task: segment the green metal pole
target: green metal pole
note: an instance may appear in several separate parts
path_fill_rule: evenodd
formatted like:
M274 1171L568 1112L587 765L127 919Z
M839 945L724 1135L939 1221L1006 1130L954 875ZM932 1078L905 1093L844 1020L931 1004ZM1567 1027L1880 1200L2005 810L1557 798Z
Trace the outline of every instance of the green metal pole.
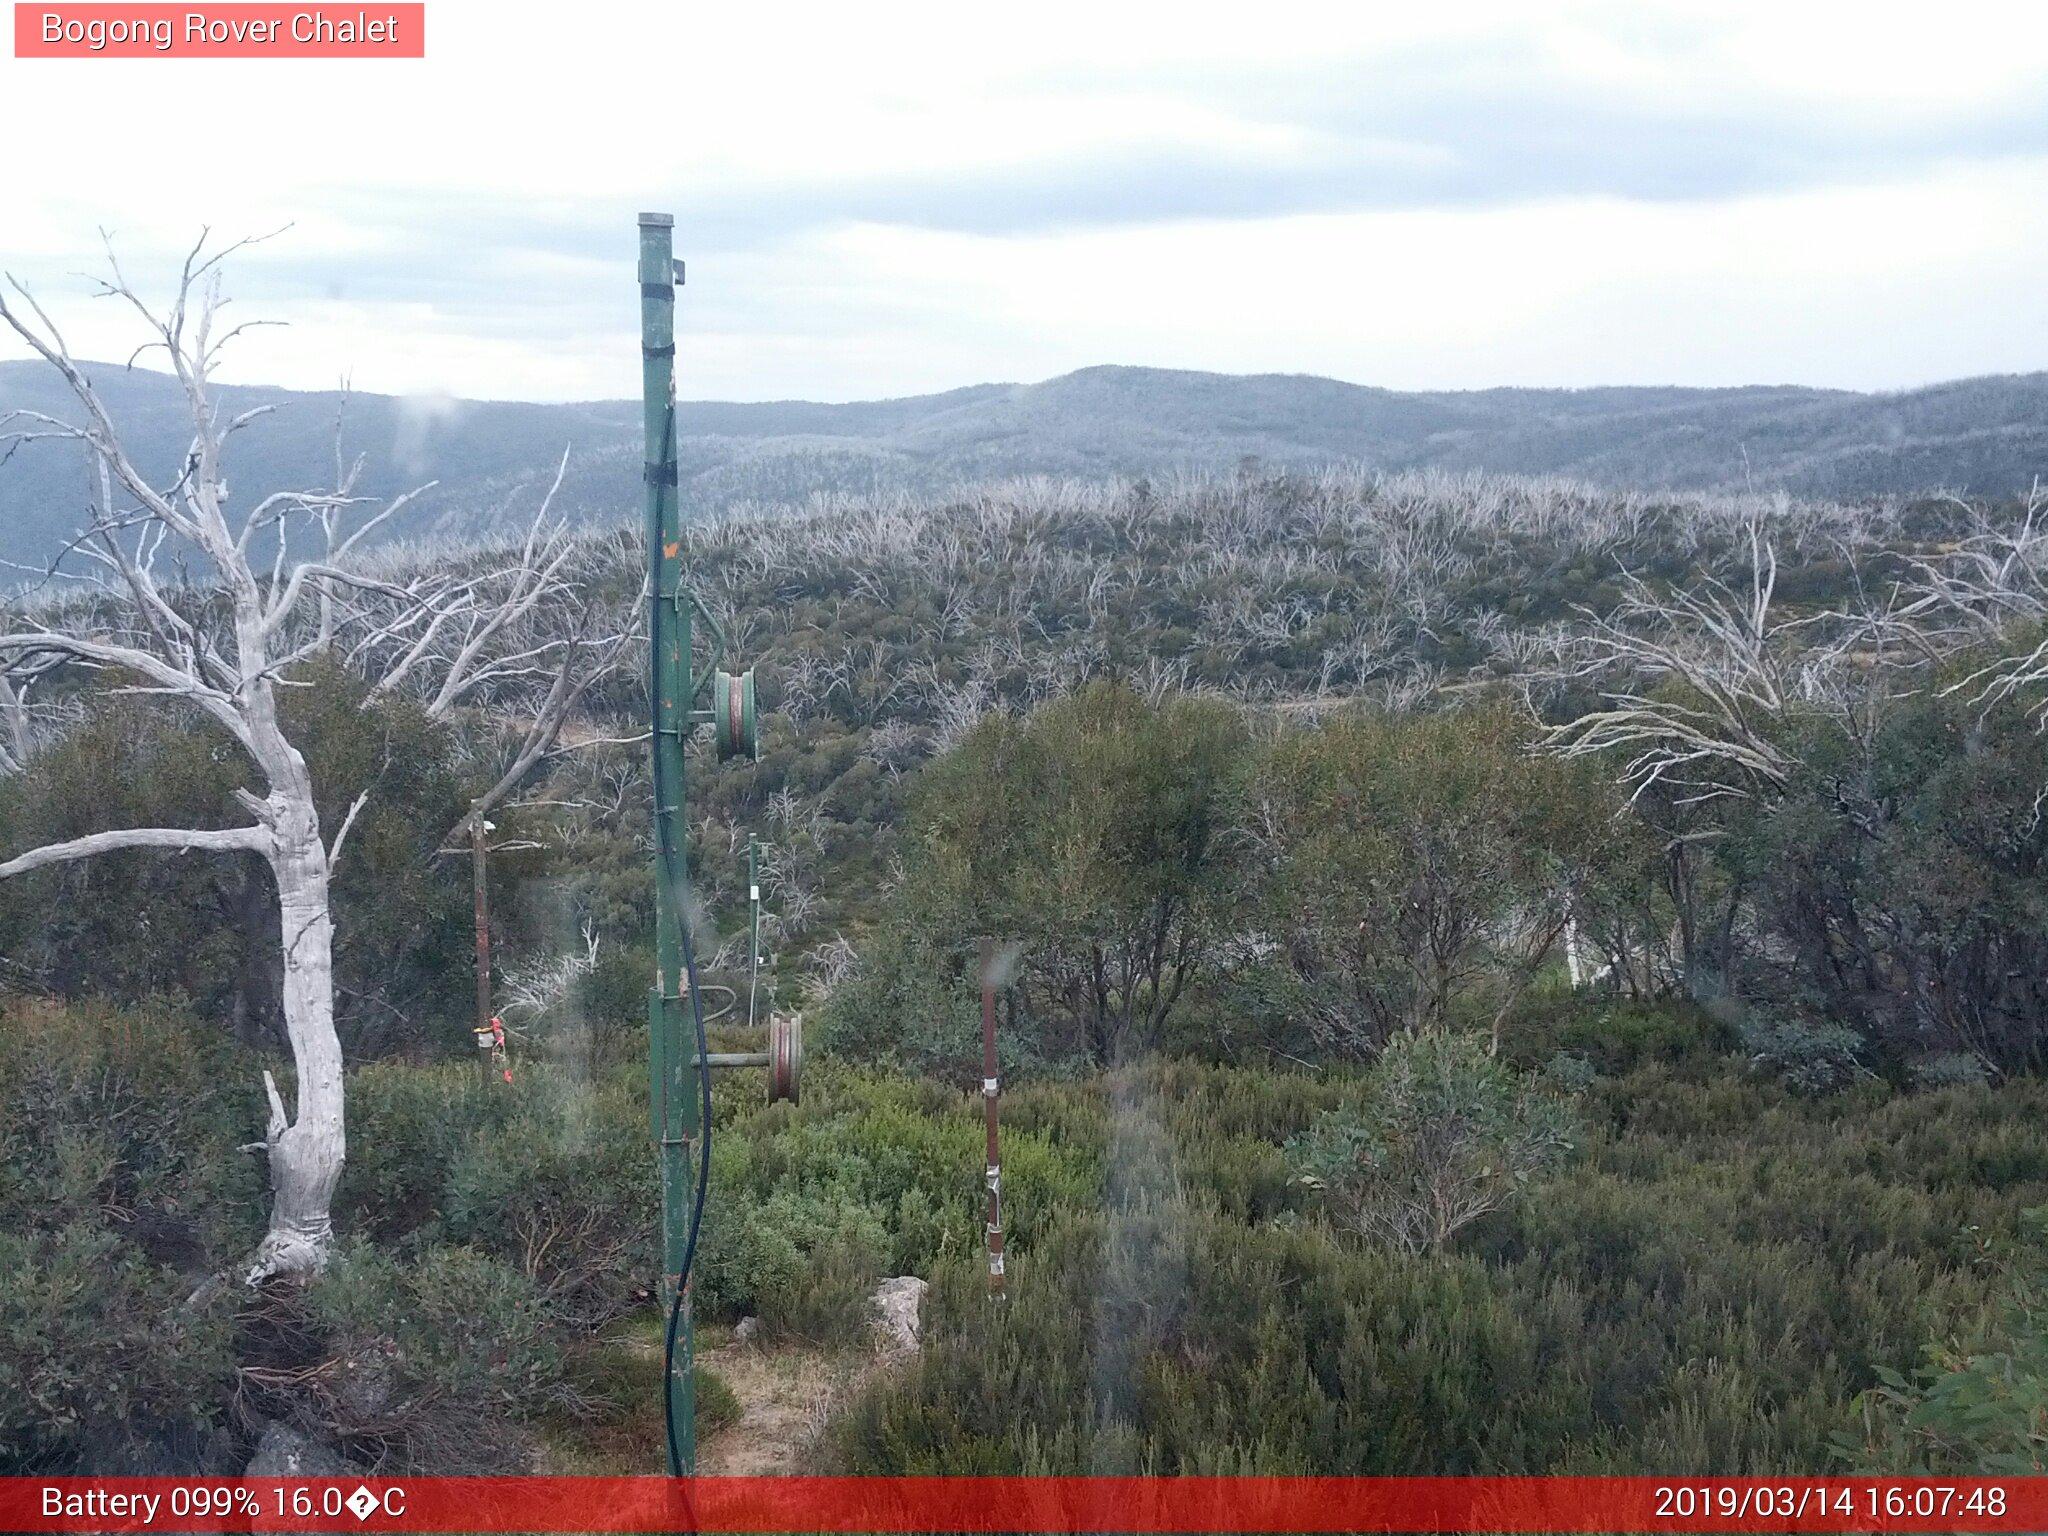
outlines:
M645 212L639 216L647 530L650 571L650 635L661 639L650 659L655 728L652 746L657 848L657 978L650 1000L650 1069L651 1125L660 1160L664 1267L661 1298L665 1317L680 1280L694 1193L691 1150L699 1125L699 1089L694 1042L685 1032L686 981L678 927L687 893L687 820L684 814L684 744L692 723L691 608L682 583L674 383L674 313L676 270L672 254L673 216ZM669 1475L691 1475L695 1471L694 1336L690 1297L685 1287L673 1362L676 1451L669 1459Z

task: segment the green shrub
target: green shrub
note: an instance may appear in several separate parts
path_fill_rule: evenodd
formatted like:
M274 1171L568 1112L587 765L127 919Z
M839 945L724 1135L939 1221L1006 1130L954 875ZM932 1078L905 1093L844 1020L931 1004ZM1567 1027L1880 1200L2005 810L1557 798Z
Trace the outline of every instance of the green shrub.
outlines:
M889 1253L888 1232L880 1215L856 1199L829 1193L803 1195L784 1188L760 1200L729 1198L719 1223L706 1222L693 1284L708 1315L758 1314L765 1329L827 1344L858 1338L865 1326L863 1309Z
M596 1060L604 1061L625 1053L636 1037L644 1048L649 980L654 968L651 950L643 946L615 944L601 949L594 967L574 982L574 1007L591 1039Z
M407 1264L368 1244L346 1243L305 1294L306 1319L326 1338L327 1364L299 1387L299 1410L368 1466L395 1471L457 1473L513 1470L521 1464L522 1444L496 1431L497 1423L582 1405L574 1391L560 1322L526 1275L472 1248L437 1246Z
M229 1307L222 1299L190 1311L180 1305L191 1283L149 1260L123 1236L87 1219L40 1231L0 1229L0 1474L199 1470L190 1460L162 1458L184 1431L205 1431L222 1422L235 1379Z
M513 1084L490 1089L503 1100L501 1115L472 1130L445 1167L445 1231L456 1241L474 1243L527 1276L565 1320L594 1329L635 1306L658 1264L654 1213L660 1208L657 1169L647 1141L645 1090L622 1071L594 1081L531 1065L520 1068Z
M1970 1343L1955 1339L1928 1344L1923 1351L1925 1363L1908 1376L1886 1366L1877 1368L1882 1382L1858 1397L1861 1433L1837 1435L1835 1452L1861 1469L1896 1475L2039 1476L2048 1471L2048 1249L2048 1208L2026 1212L2029 1242L2001 1267L2005 1289L1999 1320L1984 1339Z
M1774 1073L1796 1092L1812 1096L1834 1092L1849 1085L1863 1069L1858 1059L1864 1042L1856 1032L1842 1026L1767 1014L1743 1024L1743 1039L1753 1067Z
M1465 1225L1518 1199L1531 1181L1562 1163L1580 1134L1575 1118L1562 1103L1518 1078L1473 1039L1429 1033L1399 1036L1388 1044L1372 1075L1369 1095L1361 1107L1327 1112L1286 1148L1305 1184L1322 1192L1338 1223L1359 1235L1410 1253L1436 1252Z
M236 1149L261 1123L255 1061L178 1009L157 1005L118 1011L94 1004L64 1007L0 997L0 1472L225 1470L202 1448L225 1425L234 1381L232 1295L201 1288L251 1251L262 1230L265 1205L258 1159Z
M1545 1062L1553 1052L1564 1051L1584 1058L1605 1076L1623 1075L1650 1063L1717 1065L1719 1058L1740 1046L1738 1031L1697 1007L1683 1002L1641 1003L1596 1000L1579 994L1569 994L1528 1009L1514 1030L1518 1058L1532 1064Z
M336 1209L343 1229L412 1250L446 1240L474 1245L527 1274L567 1322L593 1329L633 1308L649 1292L658 1264L654 1215L659 1206L657 1169L647 1139L644 1079L627 1066L591 1078L557 1065L520 1062L511 1084L485 1079L467 1062L424 1068L384 1063L356 1070L350 1077L351 1146Z
M1431 1257L1342 1243L1322 1224L1213 1199L1208 1178L1262 1130L1272 1151L1361 1086L1296 1074L1151 1062L1095 1083L1033 1086L1007 1108L1057 1146L1086 1146L1110 1165L1096 1192L1037 1213L1034 1239L1013 1249L1007 1302L991 1309L977 1250L941 1255L932 1272L920 1359L861 1394L833 1426L830 1447L839 1468L859 1472L1686 1473L1794 1474L1821 1465L1857 1394L1928 1335L1978 1316L1991 1289L1970 1236L2012 1231L2025 1207L2048 1199L2048 1148L2038 1134L2048 1086L2031 1082L1904 1095L1858 1090L1817 1099L1690 1059L1598 1080L1577 1097L1587 1128L1574 1172L1471 1228L1455 1250Z
M800 1268L759 1292L759 1314L764 1336L796 1338L817 1346L842 1347L866 1342L873 1320L872 1299L887 1250L887 1235L880 1222L863 1211L856 1215L848 1210L839 1226L815 1237Z
M495 1085L482 1082L474 1065L466 1063L424 1068L399 1063L377 1063L355 1069L347 1078L350 1143L335 1206L336 1223L344 1230L385 1243L398 1243L417 1233L431 1238L440 1232L448 1170L468 1141L488 1125L501 1122L511 1104Z
M1922 1088L1939 1088L1987 1084L1991 1079L1990 1070L1979 1056L1963 1053L1946 1053L1925 1058L1911 1064L1911 1075L1914 1086Z
M700 1362L695 1365L694 1377L696 1430L700 1439L738 1422L743 1415L743 1407L737 1395L721 1375L709 1366ZM655 1387L659 1389L658 1376Z
M1545 1065L1543 1072L1545 1079L1567 1094L1578 1094L1591 1087L1599 1078L1598 1069L1585 1057L1559 1050Z

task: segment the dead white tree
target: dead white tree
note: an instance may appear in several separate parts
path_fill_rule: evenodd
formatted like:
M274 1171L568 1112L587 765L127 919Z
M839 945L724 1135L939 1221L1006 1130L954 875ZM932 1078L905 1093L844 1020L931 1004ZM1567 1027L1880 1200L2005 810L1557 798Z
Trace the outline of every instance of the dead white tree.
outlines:
M1787 643L1789 630L1801 623L1773 616L1776 555L1753 517L1748 528L1752 569L1746 593L1710 577L1695 588L1661 596L1634 574L1625 575L1625 597L1613 615L1586 614L1589 631L1569 642L1545 681L1614 680L1624 685L1602 694L1606 706L1545 731L1544 746L1565 757L1622 754L1621 778L1636 798L1661 783L1684 804L1785 786L1795 768L1771 729L1804 691L1796 674L1813 659Z
M641 602L622 609L587 592L604 575L605 553L599 543L575 537L565 521L551 521L551 508L567 470L566 450L520 546L509 562L486 557L478 570L427 606L374 595L366 605L378 608L378 620L353 647L354 663L374 676L371 699L407 692L438 722L479 715L518 720L502 737L503 750L494 761L495 776L450 836L459 839L512 796L559 747L564 728L590 689L615 675L628 663L633 618Z
M2048 490L2036 483L2017 526L1990 527L1978 512L1979 528L1940 559L1916 562L1915 576L1907 585L1908 602L1900 614L1926 630L1930 644L1952 652L1994 653L1992 658L1943 690L1950 694L1968 694L1971 705L1987 710L2010 698L2032 699L2035 718L2048 727L2048 636L2041 633L2048 624ZM2008 638L2016 630L2032 641L2014 648Z
M62 664L62 658L48 653L31 654L0 658L0 776L20 771L34 753L43 734L34 717L31 697L36 681Z
M1703 849L1728 835L1718 811L1726 801L1770 802L1790 789L1801 770L1798 725L1821 720L1868 755L1918 653L1900 662L1896 611L1844 610L1790 617L1774 604L1777 561L1757 506L1745 519L1750 567L1746 583L1707 577L1693 587L1663 595L1632 574L1616 612L1603 616L1585 612L1586 633L1558 636L1555 658L1523 675L1531 689L1592 682L1602 686L1602 705L1541 732L1541 749L1566 757L1609 757L1617 780L1664 839L1661 880L1674 914L1668 941L1648 930L1644 912L1573 912L1599 939L1615 975L1634 979L1665 971L1693 980L1715 946L1725 976L1744 891L1739 879L1724 882L1709 930ZM1627 952L1641 948L1641 966Z
M376 505L352 494L353 475L331 491L273 493L231 518L224 457L231 438L271 408L226 415L213 380L223 347L244 327L221 328L220 263L247 241L209 252L205 234L185 260L168 309L153 309L130 285L112 256L98 292L133 309L150 338L135 355L160 351L190 411L191 441L180 472L166 485L155 484L132 459L93 382L48 314L10 274L0 295L0 320L63 378L77 407L73 420L24 410L0 420L0 451L44 438L82 445L101 492L70 553L94 565L94 589L86 600L0 624L0 667L15 672L53 660L102 674L110 692L173 700L233 739L263 786L235 792L249 822L228 828L142 827L113 829L31 849L0 863L0 879L120 849L213 850L260 855L274 878L281 917L283 1018L295 1066L295 1113L289 1113L271 1073L262 1074L270 1111L264 1135L273 1198L267 1231L247 1271L248 1281L320 1269L332 1245L330 1205L347 1153L342 1055L334 1024L332 872L371 790L359 793L332 832L321 826L307 762L280 722L278 697L294 666L337 648L377 671L373 694L430 678L421 690L444 717L466 698L537 671L554 679L514 766L522 773L550 749L565 713L594 670L617 664L624 637L597 640L578 634L507 650L507 633L565 594L564 562L552 553L561 537L535 532L511 561L460 579L435 571L388 579L363 557L362 536L391 519L416 492ZM165 569L189 558L207 571L207 587L171 580ZM292 525L319 527L318 554L293 557ZM264 541L275 550L261 570L257 549ZM517 779L509 768L493 796Z

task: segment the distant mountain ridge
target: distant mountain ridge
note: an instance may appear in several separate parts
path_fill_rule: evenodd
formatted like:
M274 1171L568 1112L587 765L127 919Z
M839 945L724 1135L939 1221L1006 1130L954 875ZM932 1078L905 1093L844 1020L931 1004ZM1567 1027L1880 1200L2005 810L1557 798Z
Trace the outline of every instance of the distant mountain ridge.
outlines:
M1033 474L1102 478L1230 468L1250 456L1279 469L1341 461L1394 470L1434 467L1564 476L1645 490L1755 487L1837 499L1948 489L1995 496L2023 492L2048 465L2048 373L1981 377L1885 395L1799 387L1527 389L1403 393L1305 375L1238 376L1105 365L1029 385L983 384L926 396L842 404L690 402L681 407L680 471L687 513L708 517L747 503L801 503L818 493L937 495L966 482ZM640 511L640 405L636 400L554 405L351 396L346 401L346 452L368 455L362 492L386 496L431 478L440 484L393 534L429 537L493 532L529 516L565 447L571 459L558 507L579 521L628 521ZM331 485L340 394L237 386L220 390L225 409L278 408L235 438L230 485L242 506L277 488ZM0 560L45 564L78 527L87 489L79 450L59 442L28 443L0 468ZM168 480L190 439L175 381L143 369L93 363L87 368L143 469ZM19 409L73 416L59 379L43 363L0 361L0 416Z

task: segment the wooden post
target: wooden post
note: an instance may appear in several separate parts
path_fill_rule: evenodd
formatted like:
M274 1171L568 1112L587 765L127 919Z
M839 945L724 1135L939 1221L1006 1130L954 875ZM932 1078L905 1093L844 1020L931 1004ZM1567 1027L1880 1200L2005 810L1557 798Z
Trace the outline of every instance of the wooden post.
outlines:
M760 891L757 844L754 835L750 833L748 839L749 953L749 988L747 1018L750 1028L758 1022L758 992L759 972L762 959L760 939Z
M491 1083L494 1052L486 857L487 845L486 821L479 807L473 807L470 823L472 850L475 931L476 1011L475 1035L479 1049L479 1065L485 1085Z
M988 1257L988 1285L991 1298L1001 1299L1005 1288L998 1117L999 1085L996 1050L994 995L994 937L985 935L980 941L980 965L983 1047L983 1093L985 1108L987 1212L985 1225Z

